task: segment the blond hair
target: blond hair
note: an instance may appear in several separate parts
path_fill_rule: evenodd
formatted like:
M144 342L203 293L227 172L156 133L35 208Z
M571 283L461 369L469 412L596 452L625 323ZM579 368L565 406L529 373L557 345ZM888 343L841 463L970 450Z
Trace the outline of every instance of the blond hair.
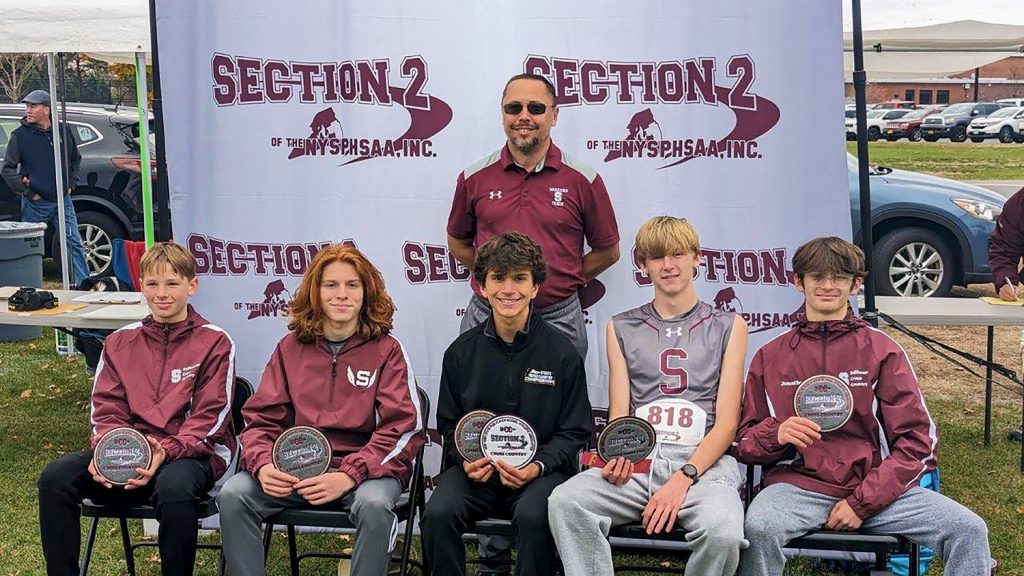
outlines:
M663 215L653 217L643 224L636 234L635 247L637 257L641 263L645 263L649 260L660 258L679 252L696 256L700 254L700 241L696 229L684 218Z
M140 261L140 277L145 278L148 273L155 272L156 267L160 264L166 264L170 266L174 273L190 281L195 278L197 265L194 256L182 246L172 242L160 242L155 244L145 251Z

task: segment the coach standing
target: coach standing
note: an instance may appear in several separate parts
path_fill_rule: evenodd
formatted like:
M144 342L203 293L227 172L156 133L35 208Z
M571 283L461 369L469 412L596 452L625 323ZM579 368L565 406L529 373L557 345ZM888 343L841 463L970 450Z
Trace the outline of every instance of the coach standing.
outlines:
M558 118L555 89L547 79L540 75L520 74L508 80L502 95L502 121L508 144L463 171L459 176L447 227L449 249L459 262L472 270L477 248L498 234L515 231L525 234L540 244L549 266L548 277L534 303L542 318L569 336L582 358L586 358L587 344L583 314L578 291L619 259L619 235L613 209L603 180L590 166L564 152L551 142L550 133ZM490 308L474 280L473 293L460 328L462 333L490 317ZM584 254L584 240L591 250Z

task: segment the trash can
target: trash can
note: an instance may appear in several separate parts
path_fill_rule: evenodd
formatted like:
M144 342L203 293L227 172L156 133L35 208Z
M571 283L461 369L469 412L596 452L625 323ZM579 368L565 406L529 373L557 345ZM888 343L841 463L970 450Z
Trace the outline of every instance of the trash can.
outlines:
M0 286L20 287L25 286L42 288L42 262L44 251L44 238L46 225L42 223L0 222ZM0 324L0 341L20 341L38 338L42 333L41 327ZM0 301L6 310L7 301Z

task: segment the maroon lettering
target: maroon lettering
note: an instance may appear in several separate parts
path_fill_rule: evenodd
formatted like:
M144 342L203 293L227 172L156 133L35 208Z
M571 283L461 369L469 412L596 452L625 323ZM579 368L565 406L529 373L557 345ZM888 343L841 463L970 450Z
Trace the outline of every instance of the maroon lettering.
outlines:
M660 371L664 376L677 379L675 382L664 382L660 384L659 388L663 394L670 395L678 395L683 393L686 389L688 384L687 380L688 376L686 370L678 365L674 365L676 360L684 360L688 357L685 350L677 348L667 348L660 354Z

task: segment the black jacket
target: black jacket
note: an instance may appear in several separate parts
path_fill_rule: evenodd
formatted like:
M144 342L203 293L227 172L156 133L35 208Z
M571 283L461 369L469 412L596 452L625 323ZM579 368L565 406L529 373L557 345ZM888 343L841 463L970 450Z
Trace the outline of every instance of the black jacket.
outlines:
M463 415L473 410L484 409L499 414L512 414L522 417L535 429L539 444L536 460L543 462L547 474L557 469L573 476L578 470L578 453L584 449L590 434L591 405L589 401L583 361L569 339L542 320L539 314L531 314L525 331L518 333L510 346L494 334L493 318L464 333L451 344L444 354L437 413L437 427L444 440L445 454L444 468L463 463L453 443L455 425ZM554 383L540 383L548 380L547 372L553 377Z
M2 172L3 176L11 190L21 195L32 192L51 202L55 202L58 198L55 179L55 169L52 127L47 131L23 119L20 127L12 132L6 149ZM63 158L64 191L76 187L82 158L77 148L77 140L71 130L63 129L62 134L62 147L68 152ZM23 175L29 178L28 189L20 182Z

